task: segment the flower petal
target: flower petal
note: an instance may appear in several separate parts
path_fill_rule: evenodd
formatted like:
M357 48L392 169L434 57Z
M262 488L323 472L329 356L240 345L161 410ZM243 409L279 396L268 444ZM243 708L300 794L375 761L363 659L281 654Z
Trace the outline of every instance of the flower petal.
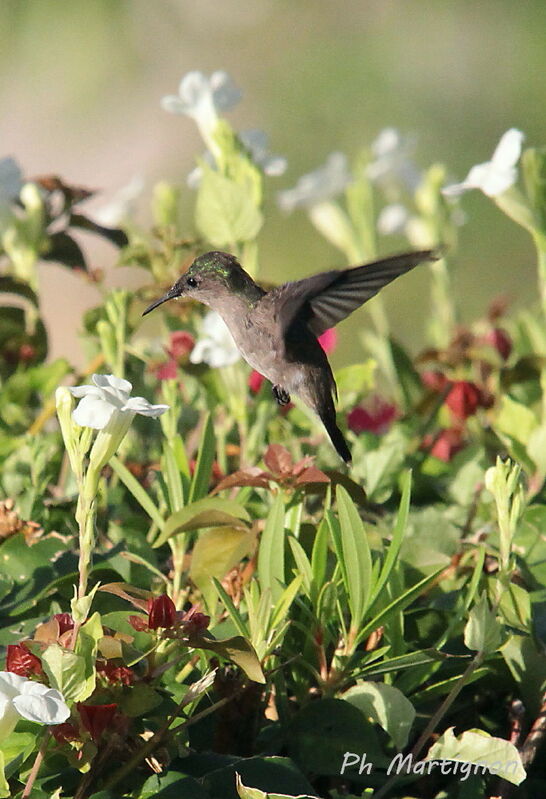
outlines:
M0 695L10 698L14 697L19 693L26 682L30 682L26 678L7 671L0 671Z
M91 396L98 397L102 398L103 393L101 389L95 386L87 385L83 385L79 386L73 387L68 387L68 389L74 397L80 398L86 396Z
M242 93L229 74L225 71L215 71L211 76L209 84L215 106L217 110L224 111L228 110L235 106L241 99Z
M502 136L496 148L492 157L491 162L497 168L504 169L514 167L517 163L520 157L523 143L525 137L522 131L515 128L511 128Z
M158 417L168 410L170 406L161 404L155 405L150 404L144 397L131 397L125 404L122 409L122 411L129 411L138 413L142 415L153 417Z
M100 397L92 396L84 396L72 414L73 420L79 425L83 427L88 427L99 430L104 428L110 420L115 410L114 406Z
M64 701L62 696L56 689L46 689L46 692L37 692L22 694L14 698L13 703L14 707L23 718L39 723L48 724L59 724L65 721L70 715L70 710ZM39 685L34 682L33 685Z
M110 388L123 393L128 397L132 389L132 385L129 381L110 374L93 374L92 379L96 386L105 389Z

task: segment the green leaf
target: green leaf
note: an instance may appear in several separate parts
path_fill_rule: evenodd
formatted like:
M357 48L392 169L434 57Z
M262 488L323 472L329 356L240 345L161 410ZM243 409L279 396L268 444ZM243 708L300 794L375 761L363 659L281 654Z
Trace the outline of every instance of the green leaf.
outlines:
M365 752L368 760L380 767L388 762L380 747L374 726L365 718L361 711L341 699L326 698L312 701L295 713L285 734L285 738L289 754L307 772L324 775L339 776L345 752Z
M297 538L289 535L288 540L297 569L301 576L302 587L306 595L311 596L312 575L311 564L304 549Z
M464 632L464 643L467 648L487 655L496 651L502 642L502 628L496 618L495 614L490 608L485 591L480 597L471 610L469 616Z
M262 593L269 589L273 601L277 600L282 593L285 584L284 565L284 556L285 540L284 521L285 511L282 495L278 494L275 498L266 520L264 529L260 539L258 555L257 571Z
M403 749L406 745L416 713L412 704L398 688L388 684L377 682L359 682L343 694L341 698L353 705L363 712L366 718L380 725L390 736L397 749Z
M82 657L84 661L84 670L85 676L81 686L77 697L77 701L83 701L89 697L95 689L96 681L96 673L95 664L98 648L98 643L103 636L103 631L100 614L95 612L80 629L77 637L75 650L76 654Z
M188 501L190 503L202 498L208 493L216 445L212 418L209 412L206 417L204 423L194 472L191 483Z
M64 649L55 643L48 646L41 655L42 665L49 678L50 686L59 690L68 704L78 701L82 695L88 696L86 683L87 671L85 657Z
M255 651L250 642L242 636L235 636L229 639L219 640L209 637L202 636L191 641L191 646L212 651L233 662L241 668L252 681L260 683L265 683L265 678L259 660Z
M109 464L125 486L160 530L163 526L163 519L159 511L144 488L121 461L115 455L110 458Z
M367 535L355 505L348 493L342 486L338 486L336 491L339 518L341 551L338 556L343 560L347 590L351 615L352 627L358 627L365 614L371 590L372 560Z
M244 785L238 772L236 774L236 788L240 799L314 799L307 794L303 795L299 794L296 796L292 795L266 792L257 788L253 788Z
M502 617L506 624L513 628L518 629L523 632L531 634L531 603L529 594L527 590L516 583L510 582L506 588L502 593L499 604L499 610Z
M249 521L249 515L245 508L234 500L224 499L217 497L208 497L191 503L169 517L165 522L161 532L153 544L154 549L161 546L170 538L181 532L196 530L206 527L216 527L221 526L242 527L243 523Z
M199 536L193 548L190 570L190 578L200 590L210 611L213 607L213 602L216 598L216 592L212 580L213 576L220 579L246 556L252 551L257 534L253 531L226 526L211 529L204 532Z
M361 641L373 631L390 619L394 614L399 612L409 605L443 570L443 566L427 576L394 599L373 618L363 626L359 632L357 639L357 643Z
M411 495L411 471L404 473L402 480L402 495L391 541L379 576L373 588L373 592L370 601L370 607L374 603L381 593L388 580L398 558L408 519Z
M248 187L226 177L202 162L203 173L198 193L196 208L196 224L201 234L214 246L223 248L230 247L239 242L250 241L256 237L263 223L263 215L254 202L252 194Z
M526 406L512 399L508 394L504 394L501 399L501 406L493 425L495 429L509 436L526 447L533 432L538 426L538 422L534 413Z
M456 737L451 726L433 745L427 753L425 760L449 760L486 766L490 773L505 779L513 784L518 785L526 778L526 773L519 753L515 746L504 739L493 737L481 730L469 730Z

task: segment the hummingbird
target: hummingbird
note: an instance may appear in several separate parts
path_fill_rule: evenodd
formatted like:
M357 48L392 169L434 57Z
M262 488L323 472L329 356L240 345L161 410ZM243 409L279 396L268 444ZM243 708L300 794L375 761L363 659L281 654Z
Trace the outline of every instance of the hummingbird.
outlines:
M196 258L188 269L165 294L146 308L143 316L170 299L186 297L200 301L218 313L227 325L241 354L248 364L271 382L273 394L279 405L288 404L292 393L300 397L320 418L337 452L347 464L351 461L350 448L337 424L334 401L337 397L336 383L326 355L317 339L324 332L338 323L379 292L384 286L425 260L437 260L440 256L435 250L423 250L393 256L355 267L327 271L284 284L267 291L257 284L231 253L213 250Z

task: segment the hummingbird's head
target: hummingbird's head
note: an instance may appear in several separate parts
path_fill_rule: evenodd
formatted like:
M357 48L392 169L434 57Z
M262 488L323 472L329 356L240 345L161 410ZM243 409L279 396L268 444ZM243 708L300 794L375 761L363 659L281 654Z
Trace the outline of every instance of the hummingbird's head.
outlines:
M198 257L165 295L145 309L143 316L168 300L184 296L197 300L213 308L217 308L230 295L243 293L248 285L254 283L233 255L219 251L212 251Z

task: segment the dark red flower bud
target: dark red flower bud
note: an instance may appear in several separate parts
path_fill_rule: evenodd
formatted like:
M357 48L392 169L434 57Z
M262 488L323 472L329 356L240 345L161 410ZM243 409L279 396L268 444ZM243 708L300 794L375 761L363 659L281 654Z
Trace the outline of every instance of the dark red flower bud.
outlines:
M182 621L184 630L190 637L199 633L207 629L210 622L210 616L207 615L201 612L190 609Z
M62 635L66 632L72 630L74 627L74 622L71 615L67 612L63 613L55 614L52 618L58 621L59 627L59 634Z
M397 410L395 405L386 402L379 398L375 398L371 405L367 408L360 406L354 408L347 416L347 422L349 429L358 434L362 432L371 432L377 435L381 435L387 432L397 415Z
M251 392L257 394L261 387L264 381L265 377L255 370L253 370L250 375L248 380L248 384Z
M28 650L27 646L23 643L12 645L7 645L6 666L7 671L24 677L28 677L33 674L38 675L44 674L40 659Z
M482 394L477 385L469 381L454 381L446 399L446 404L457 419L464 420L473 415L482 403Z
M166 628L171 628L176 620L176 608L172 599L165 594L158 597L148 600L148 626L151 629Z
M117 711L117 703L98 705L86 705L78 702L77 707L83 726L89 733L94 742L97 743L105 729L110 726Z
M497 351L503 360L507 360L511 354L512 348L512 340L508 333L503 328L492 328L484 337L485 343L497 350Z

